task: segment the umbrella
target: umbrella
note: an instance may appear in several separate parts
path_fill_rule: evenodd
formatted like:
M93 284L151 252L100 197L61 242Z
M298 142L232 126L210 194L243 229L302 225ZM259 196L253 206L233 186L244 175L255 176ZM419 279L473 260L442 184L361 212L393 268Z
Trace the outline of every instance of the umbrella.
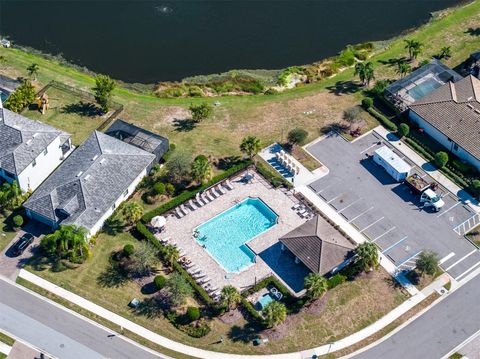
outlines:
M163 216L157 216L153 218L152 219L150 223L151 223L152 227L159 228L164 227L166 223L166 218Z

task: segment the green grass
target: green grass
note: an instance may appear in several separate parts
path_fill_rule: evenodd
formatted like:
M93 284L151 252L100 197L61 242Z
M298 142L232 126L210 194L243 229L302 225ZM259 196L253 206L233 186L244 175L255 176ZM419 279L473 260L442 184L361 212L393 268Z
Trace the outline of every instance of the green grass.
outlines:
M0 252L12 241L16 234L16 232L11 230L9 227L5 222L6 222L7 218L0 215Z
M4 354L2 353L1 353L0 354L0 359L4 359L8 357Z
M0 342L4 343L10 346L14 346L13 345L15 342L16 341L12 338L0 332Z

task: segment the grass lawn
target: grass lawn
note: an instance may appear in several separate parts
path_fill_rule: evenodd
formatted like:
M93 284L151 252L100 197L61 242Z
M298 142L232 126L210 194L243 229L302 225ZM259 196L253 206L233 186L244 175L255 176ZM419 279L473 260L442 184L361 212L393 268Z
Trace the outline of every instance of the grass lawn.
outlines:
M258 335L258 331L249 324L240 314L233 323L226 323L218 318L209 322L212 330L207 336L199 339L192 338L172 326L167 320L160 317L149 318L136 315L126 306L132 298L141 299L145 297L141 292L140 287L137 283L130 281L111 287L101 285L98 279L102 273L107 273L109 256L112 251L122 248L126 243L135 243L136 239L125 232L115 237L103 234L99 236L91 258L78 268L55 273L48 270L36 270L32 264L27 269L42 277L82 296L137 323L158 333L180 342L205 349L248 354L257 353L276 353L307 348L323 344L355 332L378 319L406 299L406 295L392 285L389 275L382 270L361 277L354 281L345 283L332 290L323 298L298 314L292 315L274 331L266 331L261 334L270 338L270 342L267 346L254 347L250 341ZM214 344L223 335L225 339L223 344ZM382 300L378 301L379 296Z
M0 215L0 252L12 241L16 234L16 232L11 230L5 223L5 222L7 218Z
M15 340L4 334L0 332L0 342L4 343L12 347L15 342Z
M105 121L105 118L99 115L98 108L87 100L83 99L79 96L55 87L49 87L46 92L49 97L49 108L44 116L38 109L36 105L31 106L31 108L24 110L23 115L32 119L36 119L72 134L72 141L74 145L78 145L84 141L89 135Z
M471 230L467 235L468 238L472 241L478 246L480 246L480 226L477 226L477 227Z

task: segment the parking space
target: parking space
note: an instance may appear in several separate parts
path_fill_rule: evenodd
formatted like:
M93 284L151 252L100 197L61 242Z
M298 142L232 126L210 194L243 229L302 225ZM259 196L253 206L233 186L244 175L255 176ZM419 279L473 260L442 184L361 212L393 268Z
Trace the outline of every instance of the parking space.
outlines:
M384 254L394 262L401 271L413 268L418 255L425 250L431 250L437 253L440 259L444 259L441 265L455 278L461 279L480 264L480 252L455 228L476 215L474 211L465 204L459 201L457 197L439 185L435 192L443 197L445 205L440 212L435 212L430 208L424 208L416 195L405 184L396 182L384 169L376 164L371 158L375 150L386 144L379 135L372 133L352 143L347 142L341 137L333 134L310 146L308 150L330 169L328 175L310 184L313 191L331 206L370 240L378 245ZM413 171L429 182L435 182L428 174L428 169L419 168L401 153L392 148L398 155L413 167Z

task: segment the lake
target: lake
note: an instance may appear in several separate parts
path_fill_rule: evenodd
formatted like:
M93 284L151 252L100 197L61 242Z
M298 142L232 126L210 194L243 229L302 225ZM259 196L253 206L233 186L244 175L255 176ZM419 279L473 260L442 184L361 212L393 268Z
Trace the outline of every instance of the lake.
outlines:
M75 1L24 1L8 0L0 2L0 34L9 36L16 43L32 47L51 54L61 54L68 60L74 63L127 82L153 83L158 81L179 80L190 75L217 73L233 69L274 69L313 62L335 54L348 44L387 39L428 20L431 12L457 4L459 0L393 0L245 1Z

